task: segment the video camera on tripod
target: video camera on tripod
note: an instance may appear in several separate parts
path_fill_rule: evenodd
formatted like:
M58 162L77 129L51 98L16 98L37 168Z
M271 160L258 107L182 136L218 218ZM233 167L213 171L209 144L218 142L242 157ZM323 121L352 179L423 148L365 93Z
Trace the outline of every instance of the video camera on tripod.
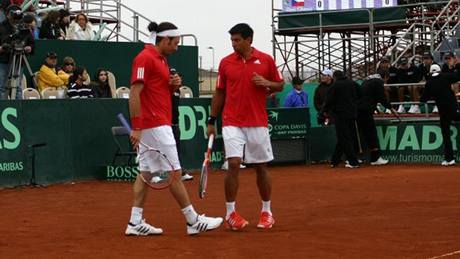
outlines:
M2 48L6 53L10 55L10 64L8 76L8 81L6 85L6 93L11 100L21 96L19 91L23 92L21 86L23 65L25 64L29 74L32 78L35 89L37 86L36 81L33 74L26 56L26 54L30 53L32 49L30 45L33 44L34 39L32 35L29 26L26 24L32 23L35 18L31 13L26 15L20 10L12 10L8 13L11 18L12 27L14 28L14 32L8 36L8 38L2 43Z

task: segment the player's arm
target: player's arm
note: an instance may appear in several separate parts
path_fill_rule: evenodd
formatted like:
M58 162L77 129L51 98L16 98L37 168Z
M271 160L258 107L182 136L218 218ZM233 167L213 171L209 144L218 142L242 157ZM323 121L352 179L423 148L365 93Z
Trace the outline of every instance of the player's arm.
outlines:
M208 137L211 133L212 134L216 135L215 128L215 122L218 116L221 112L223 108L225 101L226 92L225 88L216 88L216 90L213 96L211 104L211 111L210 116L208 119L208 126L207 131Z
M144 84L140 82L138 82L131 85L129 97L129 105L130 115L132 126L132 131L130 137L133 147L137 147L138 145L140 140L141 130L139 125L140 121L140 113L141 109L140 100L140 94L144 86Z

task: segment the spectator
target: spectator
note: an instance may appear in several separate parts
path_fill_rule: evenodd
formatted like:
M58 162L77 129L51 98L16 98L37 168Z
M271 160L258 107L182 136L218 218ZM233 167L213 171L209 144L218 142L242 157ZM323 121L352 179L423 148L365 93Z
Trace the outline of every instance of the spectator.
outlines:
M329 69L326 69L322 71L320 79L320 83L317 87L314 94L314 104L315 108L318 112L321 111L323 106L326 99L326 95L328 90L332 84L333 82L333 71Z
M11 47L12 40L10 36L16 31L16 26L19 21L14 13L21 10L19 6L15 5L10 5L7 9L7 18L4 22L0 24L0 99L5 99L8 97L5 95L6 91L6 84L8 80L8 74L10 65L11 51L12 45ZM34 40L31 34L25 38L25 45L24 50L26 54L32 53L34 46ZM22 95L22 91L16 91L16 99L21 99Z
M65 85L68 85L70 76L73 74L73 71L76 66L74 59L71 57L68 56L63 59L63 64L61 68L58 72L58 76L63 80Z
M38 89L41 93L45 88L49 87L53 87L56 88L60 87L65 86L63 79L56 73L57 58L57 54L53 52L49 52L46 57L45 62L41 67L39 72L38 79Z
M111 88L108 82L108 72L107 70L103 68L99 68L93 78L93 80L90 85L93 90L94 96L96 98L113 98Z
M284 107L308 107L308 95L302 88L303 82L306 81L301 79L297 76L295 76L292 80L293 89L291 91L287 96L285 102Z
M391 65L391 62L389 57L383 57L379 63L377 71L387 71L389 75L388 82L387 80L386 84L394 84L398 83L398 69L395 67ZM386 99L389 101L396 100L397 93L396 89L398 88L386 85L384 86ZM392 112L390 110L386 110L387 114Z
M411 65L406 57L402 57L399 61L398 74L398 83L405 84L412 83L416 83L416 68L412 65ZM419 102L419 86L399 86L398 91L398 98L400 103L405 102L405 92L408 91L410 95L413 102ZM411 113L420 113L420 107L416 104L412 104L408 112ZM398 113L406 113L404 106L400 104L398 108Z
M24 15L23 20L24 23L30 30L34 39L39 39L39 30L37 26L37 22L35 17L32 13L28 13Z
M68 39L75 40L92 40L94 37L94 32L92 28L92 26L88 19L88 18L85 14L81 13L76 16L76 17L74 21L70 24L67 36Z
M68 92L67 92L70 99L76 99L80 98L84 99L89 98L93 98L94 94L92 90L89 86L84 84L88 79L88 74L85 68L83 67L76 67L73 72L72 76L69 79L69 88Z
M50 10L44 20L42 21L42 25L41 25L39 37L41 39L55 39L64 40L64 39L61 34L59 26L59 22L60 16L59 12L54 10Z
M67 37L68 29L69 31L70 19L70 12L66 9L60 9L59 12L60 16L59 23L60 32L62 37L65 38Z
M419 71L423 80L427 81L429 79L430 75L430 69L431 65L436 64L432 55L430 52L424 52L423 54L422 63L419 67Z

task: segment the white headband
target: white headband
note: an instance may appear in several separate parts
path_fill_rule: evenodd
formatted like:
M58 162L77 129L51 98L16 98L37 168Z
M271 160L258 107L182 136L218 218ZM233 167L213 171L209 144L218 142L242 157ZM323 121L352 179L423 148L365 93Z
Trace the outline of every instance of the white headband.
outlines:
M166 30L158 33L154 31L152 32L151 33L150 39L152 44L155 44L156 42L156 38L159 37L177 37L181 36L180 31L176 29L171 29L173 30Z

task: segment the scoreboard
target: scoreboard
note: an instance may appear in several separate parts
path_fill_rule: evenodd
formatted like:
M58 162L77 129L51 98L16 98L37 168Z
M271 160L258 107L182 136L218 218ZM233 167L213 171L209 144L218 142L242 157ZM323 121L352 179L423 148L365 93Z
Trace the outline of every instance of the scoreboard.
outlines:
M397 0L283 0L283 11L287 11L291 12L296 11L312 11L335 10L345 10L349 9L370 8L379 8L397 6Z

